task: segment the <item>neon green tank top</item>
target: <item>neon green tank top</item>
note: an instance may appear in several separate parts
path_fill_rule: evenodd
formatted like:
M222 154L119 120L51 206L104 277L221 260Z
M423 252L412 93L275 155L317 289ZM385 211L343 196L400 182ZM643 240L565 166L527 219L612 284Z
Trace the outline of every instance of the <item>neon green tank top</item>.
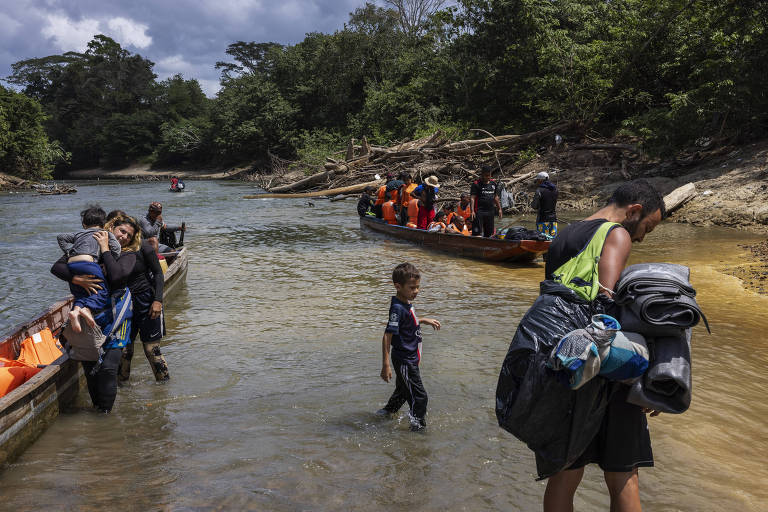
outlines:
M578 295L586 300L591 301L597 297L600 287L598 280L598 266L603 247L609 231L620 223L604 222L597 230L588 244L580 253L562 265L552 273L554 281L562 284L571 289Z

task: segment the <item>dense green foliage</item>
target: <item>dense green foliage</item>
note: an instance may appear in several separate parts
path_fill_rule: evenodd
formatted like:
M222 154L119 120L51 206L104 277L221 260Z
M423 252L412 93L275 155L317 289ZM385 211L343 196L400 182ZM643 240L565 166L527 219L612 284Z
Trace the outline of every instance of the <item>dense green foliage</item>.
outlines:
M49 141L43 125L46 118L39 103L23 94L17 93L0 86L0 170L12 174L26 178L48 178L55 164L69 158L58 142Z
M498 133L526 132L563 119L576 120L586 133L634 136L652 152L669 153L709 139L737 141L766 135L768 131L768 93L764 84L768 69L768 6L761 0L460 0L456 5L404 23L397 11L367 4L353 12L344 28L332 34L309 33L302 42L288 46L267 42L236 42L227 47L228 61L217 63L222 87L215 99L205 98L197 82L177 76L158 83L150 61L126 51L106 36L96 36L84 54L73 53L17 62L9 79L42 106L48 120L38 111L35 117L72 157L72 166L117 165L151 156L157 163L233 162L263 159L269 151L287 158L319 159L317 148L329 148L352 136L380 143L421 134L438 126L458 133L473 126Z

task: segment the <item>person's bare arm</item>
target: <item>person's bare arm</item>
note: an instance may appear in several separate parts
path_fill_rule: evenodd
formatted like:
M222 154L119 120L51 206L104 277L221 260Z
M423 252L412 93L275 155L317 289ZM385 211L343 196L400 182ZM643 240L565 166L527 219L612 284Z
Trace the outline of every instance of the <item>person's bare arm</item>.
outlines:
M631 251L631 238L628 232L619 226L610 231L606 239L602 252L598 266L598 279L601 286L600 293L611 296L619 277L627 262Z
M440 322L438 320L429 318L420 318L419 321L419 325L424 324L432 326L434 330L439 330L441 326Z
M384 333L382 340L382 367L381 371L380 376L385 382L389 382L392 376L392 372L390 364L390 350L392 337L392 333Z
M494 199L495 205L498 211L498 216L500 220L503 218L503 214L501 205L500 200L498 196L494 196Z
M477 197L476 195L471 195L470 198L470 219L474 221L475 215L475 204Z

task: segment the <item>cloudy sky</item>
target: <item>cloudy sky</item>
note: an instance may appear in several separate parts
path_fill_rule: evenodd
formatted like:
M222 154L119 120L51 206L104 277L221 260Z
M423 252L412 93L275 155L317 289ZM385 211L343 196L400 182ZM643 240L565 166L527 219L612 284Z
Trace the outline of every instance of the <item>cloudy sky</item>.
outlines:
M161 80L180 72L186 78L198 79L207 95L213 96L218 89L218 72L213 68L216 61L225 60L224 51L228 44L239 40L291 44L302 40L307 32L332 32L342 27L350 12L364 4L364 0L0 0L0 78L10 75L12 63L24 59L62 53L66 51L83 51L94 34L103 33L118 41L125 49L148 58L155 63L155 72Z

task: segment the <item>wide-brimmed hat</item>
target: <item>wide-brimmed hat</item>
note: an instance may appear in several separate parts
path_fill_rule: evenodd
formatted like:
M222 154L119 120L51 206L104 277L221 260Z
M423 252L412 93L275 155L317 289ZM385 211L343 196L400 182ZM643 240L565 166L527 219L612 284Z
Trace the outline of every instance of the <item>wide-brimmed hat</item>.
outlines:
M428 176L423 182L430 186L437 187L439 186L439 182L437 176Z

